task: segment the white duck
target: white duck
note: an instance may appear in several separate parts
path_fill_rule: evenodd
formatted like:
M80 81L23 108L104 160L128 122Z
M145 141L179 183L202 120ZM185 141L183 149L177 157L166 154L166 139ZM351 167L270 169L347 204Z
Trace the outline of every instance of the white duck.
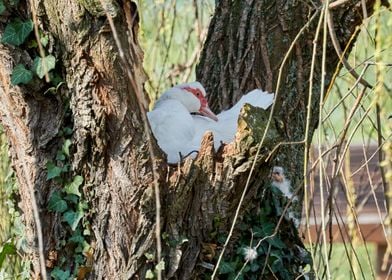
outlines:
M217 117L209 108L206 98L206 92L202 85L198 82L193 82L174 86L162 94L155 104L153 109L147 115L152 131L160 147L167 155L167 159L169 163L175 163L181 161L180 154L184 156L195 150L200 149L200 141L196 146L192 140L195 136L196 126L194 119L190 113L199 113L217 122Z
M259 108L267 109L273 102L274 96L275 95L258 89L255 89L243 96L241 98L233 107L228 110L224 111L217 115L218 119L218 122L214 122L209 119L202 116L193 116L194 124L196 128L196 131L192 140L193 146L199 146L202 138L206 131L212 131L214 136L214 146L217 150L222 143L229 143L233 141L237 130L237 123L242 106L247 103Z
M183 157L191 152L199 150L202 138L206 131L212 131L214 136L214 144L216 150L222 142L228 143L233 141L237 128L238 117L241 109L246 102L254 106L266 109L272 104L274 95L256 89L243 96L231 109L222 112L217 116L210 110L206 98L206 93L204 87L198 82L194 82L177 85L165 91L157 101L153 109L147 115L153 133L160 147L167 155L167 159L169 163L176 163L181 160L180 153ZM191 113L198 113L202 115L191 115Z

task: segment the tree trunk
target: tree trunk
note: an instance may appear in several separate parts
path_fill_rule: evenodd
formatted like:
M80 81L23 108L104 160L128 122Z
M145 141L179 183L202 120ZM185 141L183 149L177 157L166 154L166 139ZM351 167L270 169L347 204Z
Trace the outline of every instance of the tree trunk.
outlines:
M144 279L148 269L154 270L156 264L155 215L153 160L156 167L155 174L160 190L163 245L162 254L166 265L164 273L165 278L186 279L198 279L211 273L208 268L215 263L221 247L220 237L227 235L254 161L253 174L250 178L239 217L242 224L246 223L247 215L258 216L269 206L263 199L272 197L268 190L271 166L277 164L285 168L294 188L299 187L302 195L304 145L287 145L268 158L273 148L280 142L304 140L312 50L318 15L298 39L284 67L273 119L258 155L257 148L268 122L268 113L246 106L239 124L241 130L234 142L214 153L211 134L203 139L202 147L196 160L188 159L179 167L167 166L162 159L163 155L154 142L149 146L147 132L143 124L143 102L137 96L143 95L142 52L137 41L138 19L136 4L129 1L104 1L110 20L98 1L55 1L33 0L41 34L49 36L49 43L45 51L54 55L57 59L55 72L61 75L65 83L55 94L44 94L51 86L38 78L25 86L12 86L9 79L15 64L31 65L38 52L27 48L26 43L18 47L3 45L0 50L1 69L0 116L9 140L12 161L20 184L21 204L36 277L39 273L39 244L36 240L38 219L34 212L37 207L43 233L43 253L48 270L59 267L83 278L87 271L89 279L109 279L116 276L122 279ZM228 108L246 91L258 87L275 92L281 59L298 33L316 10L311 2L295 1L225 1L218 1L197 72L198 79L205 85L215 111ZM62 190L78 174L85 180L77 207L83 202L89 203L81 221L75 228L92 232L84 237L92 247L85 253L86 263L75 265L76 242L69 239L76 234L65 221L61 211L49 211L48 204L55 191ZM333 11L340 44L345 46L361 19L357 1L350 1ZM321 74L320 70L321 50L317 50L309 135L310 140L317 123ZM286 240L283 253L296 252L302 244L291 223L284 219L278 238ZM329 42L327 48L326 81L330 82L339 58ZM65 161L55 157L66 141L65 128L73 129L70 158ZM224 258L232 259L244 235L237 227ZM70 170L64 169L57 180L48 179L47 161L51 161L62 168L70 164ZM303 259L295 258L290 262L292 279L299 275L298 267L305 263ZM22 1L17 10L26 18L31 18L31 7ZM110 26L111 18L118 38L115 42ZM264 252L261 266L269 260L270 252ZM272 225L277 226L280 215L274 215ZM268 269L264 270L266 279L273 276ZM9 20L16 16L16 12L6 15ZM1 23L1 33L7 24ZM122 51L118 51L117 44L121 45ZM374 1L368 1L369 8Z

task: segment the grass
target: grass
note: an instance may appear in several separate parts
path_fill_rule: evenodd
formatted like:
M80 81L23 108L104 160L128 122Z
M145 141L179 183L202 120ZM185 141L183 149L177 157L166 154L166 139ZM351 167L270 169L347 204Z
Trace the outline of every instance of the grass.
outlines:
M346 280L351 279L366 280L373 279L370 264L369 266L368 262L364 245L356 246L355 250L359 260L360 261L353 264L356 278L353 277L353 273L351 270L347 255L343 244L339 243L334 243L332 251L332 257L330 262L330 266L332 279L337 280ZM369 254L372 259L371 261L373 269L375 272L376 254L376 248L375 244L368 243L367 245L369 252Z

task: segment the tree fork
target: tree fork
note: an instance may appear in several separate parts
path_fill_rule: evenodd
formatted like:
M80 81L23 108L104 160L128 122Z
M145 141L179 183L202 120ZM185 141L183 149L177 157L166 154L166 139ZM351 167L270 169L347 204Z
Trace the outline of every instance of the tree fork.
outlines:
M213 152L211 135L205 136L199 156L196 160L187 159L181 167L168 167L163 161L163 154L153 142L153 149L158 158L151 159L136 94L141 92L145 79L142 69L143 55L137 40L138 22L136 6L125 1L105 1L105 10L110 13L136 86L126 79L126 66L120 62L119 53L103 9L97 1L56 1L34 0L33 5L37 12L39 29L49 36L51 51L56 57L58 67L66 84L57 95L42 95L48 86L40 80L25 86L11 86L9 80L13 67L19 63L31 65L34 57L21 47L1 46L0 51L1 70L0 117L9 141L12 160L20 185L21 205L26 223L26 234L31 247L35 274L39 272L35 238L37 234L31 206L30 191L26 177L30 178L35 192L44 234L44 256L56 249L56 242L64 237L64 225L57 215L47 210L48 200L53 190L62 187L47 180L46 162L54 159L60 146L58 131L64 124L64 98L69 99L73 123L72 172L84 176L83 194L91 206L89 217L93 233L94 257L90 279L103 279L114 275L128 279L144 279L147 269L153 269L157 263L148 259L145 254L155 252L154 230L155 218L151 160L157 160L162 205L163 234L167 234L176 245L163 247L166 264L165 276L177 279L195 279L207 271L198 265L204 257L201 253L205 244L217 241L210 234L216 227L213 220L220 219L219 232L228 231L253 160L257 162L254 175L245 198L246 209L255 208L255 196L269 180L269 171L273 161L285 167L294 186L300 186L304 146L284 146L269 162L265 161L270 152L279 142L300 141L304 138L305 115L314 24L300 38L283 71L283 80L272 125L260 157L255 158L255 148L266 125L268 113L250 108L243 111L252 113L244 117L240 135L234 143L225 146L217 153ZM258 87L274 91L282 56L300 29L316 9L311 5L300 1L218 1L197 71L198 80L206 86L214 110L226 109L248 90ZM345 46L361 19L357 1L348 1L345 5L333 11L338 38L341 46ZM338 57L329 43L326 80L329 81L338 61ZM29 19L31 6L20 2L20 12ZM314 88L314 105L318 104L318 88ZM310 137L317 124L316 118L312 119ZM312 116L317 116L318 106L314 106ZM320 73L316 71L315 84L320 80ZM374 1L366 1L370 12ZM5 24L1 23L0 32L4 32ZM252 115L258 115L255 124Z

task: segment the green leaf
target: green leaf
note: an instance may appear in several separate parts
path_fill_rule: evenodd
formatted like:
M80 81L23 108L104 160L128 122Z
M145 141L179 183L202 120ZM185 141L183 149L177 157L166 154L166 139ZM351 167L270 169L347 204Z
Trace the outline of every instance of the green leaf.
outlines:
M4 4L3 0L0 0L0 14L3 14L6 9L5 5Z
M49 40L48 35L43 35L45 36L40 37L40 41L43 47L46 47L48 43Z
M83 182L83 177L78 175L74 177L72 182L65 185L65 190L67 194L72 194L76 195L80 197L81 195L80 190L79 192L79 187Z
M63 170L61 171L65 173L68 172L70 169L70 164L66 163L68 164L64 164L64 165L61 170Z
M85 210L89 208L88 203L87 201L83 200L79 202L78 205L79 208L77 209Z
M77 244L84 244L82 243L86 240L85 239L81 234L81 231L80 230L76 230L73 234L71 238L70 237L69 241Z
M85 257L81 254L76 254L74 257L74 262L80 265L85 263Z
M153 261L155 257L154 254L148 253L148 252L143 255L148 259L146 260Z
M260 266L255 262L252 262L250 266L250 270L253 272L257 272L255 271L259 270Z
M12 6L16 6L19 2L19 0L9 0L10 5Z
M27 44L27 48L31 49L39 47L38 46L38 44L36 40L34 39L30 40L29 40Z
M12 45L18 46L22 44L26 39L29 35L33 29L33 24L32 20L28 20L24 22L17 18L8 24L6 27L1 41L4 43L8 43Z
M266 239L268 240L266 241L272 246L279 249L282 249L288 246L285 245L285 243L275 236L271 238Z
M38 75L38 77L42 79L49 71L55 68L55 58L53 55L49 55L43 58L39 57L34 58L33 67L34 72Z
M75 212L75 211L70 210L70 211L65 212L63 216L64 221L66 221L70 226L73 231L75 231L75 230L78 225L80 221L83 216L84 212L79 210Z
M165 268L165 263L162 259L155 267L156 271L157 270L163 271Z
M47 180L53 179L54 178L59 177L62 171L62 168L59 167L54 164L53 162L49 161L46 166L47 168Z
M234 272L235 268L235 266L231 263L222 261L220 266L219 269L219 273L221 274L225 274L229 273Z
M66 195L64 199L67 201L72 203L76 205L78 203L79 197L77 195L71 194L67 194L69 195Z
M149 270L147 270L145 275L145 279L154 279L155 278L154 274L150 268Z
M63 200L59 191L54 191L56 192L53 192L49 200L48 205L48 209L52 211L63 213L66 209L67 211L68 206L65 200Z
M63 144L62 147L62 151L65 155L69 157L70 153L69 152L69 147L70 147L72 143L70 139L66 139Z
M56 156L56 160L63 161L66 159L66 158L62 151L58 150Z
M64 84L65 84L61 76L56 73L54 73L53 75L52 73L51 80L50 78L52 84L56 87L56 92L58 91L59 87L63 85Z
M24 84L28 84L32 79L33 78L33 74L31 70L26 69L24 65L20 64L19 64L15 66L11 75L11 81L12 85Z
M64 127L63 132L65 136L68 136L72 135L73 131L73 129L69 127Z
M57 267L55 267L51 273L51 277L55 279L56 280L67 280L71 278L70 275L70 271L68 270L64 271Z
M1 250L0 253L0 267L2 267L2 265L7 255L15 255L16 253L16 248L14 244L9 242L8 242L3 245Z

